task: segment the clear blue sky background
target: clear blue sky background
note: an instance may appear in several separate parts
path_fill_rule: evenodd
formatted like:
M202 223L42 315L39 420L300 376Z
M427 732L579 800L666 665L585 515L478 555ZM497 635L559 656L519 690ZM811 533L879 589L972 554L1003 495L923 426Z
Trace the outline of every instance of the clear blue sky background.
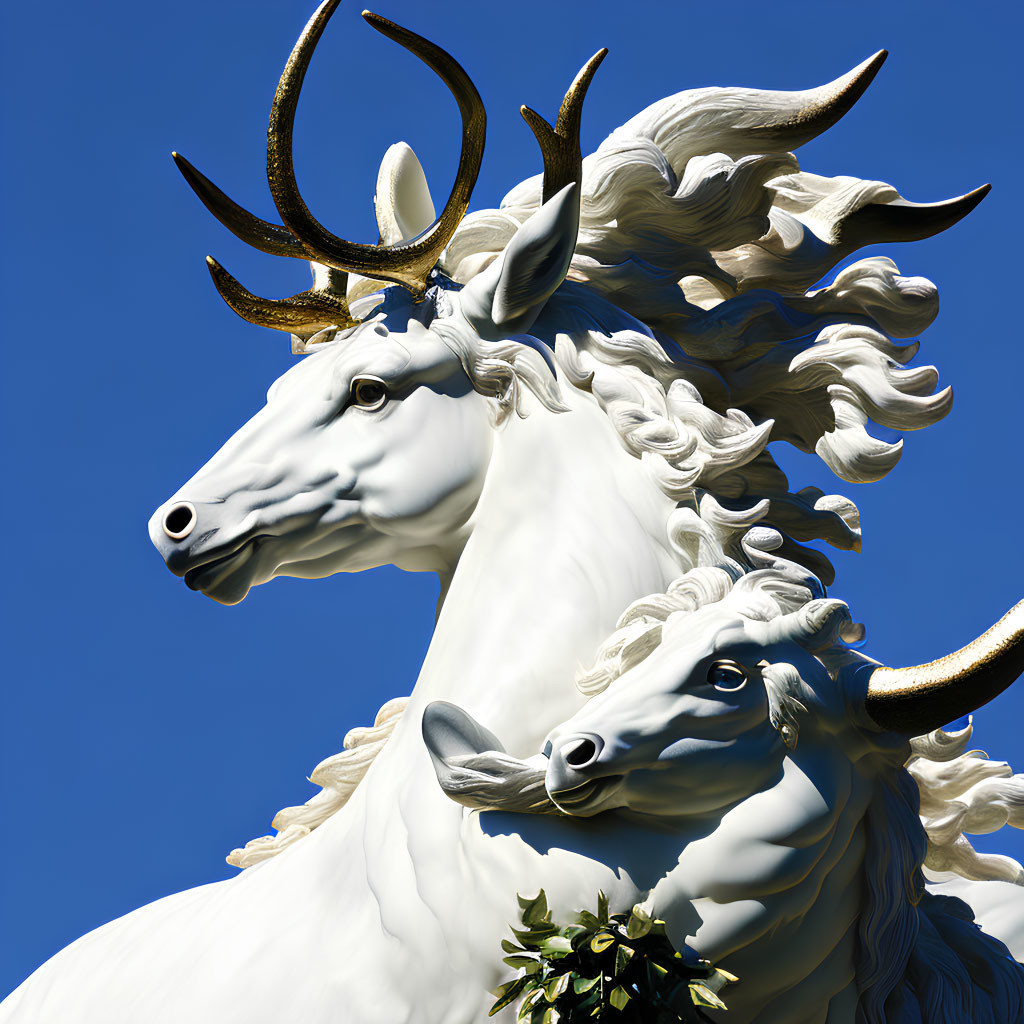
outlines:
M392 570L318 582L277 580L232 609L216 605L168 575L146 537L146 518L261 404L266 386L292 362L286 337L242 323L216 296L202 259L210 251L257 293L283 296L306 286L305 267L250 251L213 221L179 178L168 152L176 147L255 213L274 213L263 175L266 117L277 76L314 0L179 0L172 4L56 2L43 7L12 3L3 13L4 137L4 404L2 784L4 838L0 844L0 994L77 935L161 895L233 874L223 855L266 829L275 810L312 794L303 776L391 696L408 692L429 639L436 583ZM466 65L489 106L488 147L474 205L490 205L540 165L535 143L517 111L523 101L551 116L576 69L602 44L612 49L592 88L584 119L585 151L648 102L685 88L716 83L799 89L832 79L884 45L893 55L864 99L830 134L800 151L808 170L888 180L916 201L939 200L992 180L995 190L970 219L943 237L892 252L903 270L937 280L944 307L921 352L958 392L952 415L909 443L892 478L872 486L839 485L809 457L785 457L795 484L816 483L854 496L864 517L864 553L839 556L836 593L868 624L869 653L893 664L927 660L980 633L1024 593L1020 544L1022 332L1020 322L1020 14L1012 3L881 2L693 3L520 0L514 4L389 0L375 10L435 39ZM430 72L363 23L355 3L335 16L307 81L296 132L302 188L321 219L354 240L375 238L371 202L377 162L389 143L405 138L421 156L439 206L454 172L459 138L455 106ZM1023 682L976 718L978 744L1024 769ZM1024 837L1014 833L979 845L1024 856Z

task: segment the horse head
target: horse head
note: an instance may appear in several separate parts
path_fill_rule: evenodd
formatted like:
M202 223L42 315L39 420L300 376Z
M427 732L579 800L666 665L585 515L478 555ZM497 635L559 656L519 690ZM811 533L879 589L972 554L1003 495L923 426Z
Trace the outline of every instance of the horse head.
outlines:
M510 408L519 409L518 382L526 381L550 410L561 411L550 352L525 333L564 278L574 249L579 218L579 114L586 87L604 52L589 61L567 94L556 130L531 112L545 159L546 203L517 232L498 259L463 288L434 267L465 212L482 158L485 124L482 101L462 67L432 43L375 15L364 14L370 24L424 60L451 89L463 118L462 154L452 194L436 219L420 164L404 143L391 147L381 167L376 199L380 244L352 244L332 234L312 216L298 191L292 163L292 127L301 83L316 44L340 0L324 0L298 41L277 87L268 132L268 179L283 225L264 221L243 210L179 154L175 161L201 200L235 235L264 252L311 261L314 287L289 299L267 300L251 294L212 258L207 261L217 290L236 313L256 324L293 333L293 349L307 357L271 386L265 407L150 519L150 536L171 570L192 587L227 605L241 601L251 587L279 575L318 577L391 563L413 570L441 570L455 563L486 474L495 426Z
M910 668L887 668L846 649L840 639L854 635L846 605L819 597L785 612L761 591L765 581L755 571L704 606L674 611L652 629L657 646L549 734L541 752L523 762L506 754L497 738L458 707L438 702L427 707L422 730L442 786L450 797L472 807L590 816L608 810L625 810L669 821L719 815L772 785L799 744L813 744L856 762L868 747L884 754L879 766L903 767L909 737L928 733L990 701L1024 671L1024 601L972 644L936 662Z

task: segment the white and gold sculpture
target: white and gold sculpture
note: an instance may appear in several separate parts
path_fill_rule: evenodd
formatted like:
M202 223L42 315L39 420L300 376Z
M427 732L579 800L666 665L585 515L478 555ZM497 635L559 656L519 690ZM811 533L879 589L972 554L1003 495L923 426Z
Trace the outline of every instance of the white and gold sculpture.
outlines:
M817 454L842 481L878 481L899 461L902 443L873 437L871 424L902 432L934 424L952 404L933 367L906 367L939 307L935 286L876 255L832 271L863 245L928 238L971 212L988 187L942 204L911 204L887 183L803 172L792 151L834 125L871 83L884 51L830 84L800 93L716 87L686 91L648 106L582 159L578 134L585 92L606 51L597 52L572 83L553 126L524 107L541 149L544 172L514 187L498 208L466 213L484 152L484 105L464 70L439 47L373 14L368 23L424 60L448 84L462 113L462 149L455 185L437 217L417 157L401 142L386 153L375 188L379 244L351 244L321 225L298 194L290 138L302 77L337 0L325 0L296 44L277 88L268 135L268 177L281 225L249 215L179 155L176 162L202 201L234 234L265 252L310 261L313 287L286 300L255 297L211 258L210 271L223 298L245 319L288 332L300 361L271 387L266 406L154 514L149 533L169 568L190 587L228 605L278 575L313 578L389 564L438 574L443 584L435 634L410 698L394 700L311 775L323 791L273 819L277 832L231 852L238 877L160 900L89 934L43 965L0 1009L1 1022L244 1022L468 1024L486 1019L495 988L511 977L499 945L518 916L517 894L545 892L554 915L566 918L604 892L616 913L641 903L664 920L668 937L737 976L715 1021L872 1022L1021 1019L1024 973L1024 873L1014 861L975 854L964 834L1024 823L1024 785L1007 768L965 752L970 733L938 729L992 697L1024 668L1020 608L990 636L937 666L884 670L849 646L860 637L841 602L824 597L835 573L810 540L856 550L861 538L854 502L813 488L793 489L768 449L777 440Z

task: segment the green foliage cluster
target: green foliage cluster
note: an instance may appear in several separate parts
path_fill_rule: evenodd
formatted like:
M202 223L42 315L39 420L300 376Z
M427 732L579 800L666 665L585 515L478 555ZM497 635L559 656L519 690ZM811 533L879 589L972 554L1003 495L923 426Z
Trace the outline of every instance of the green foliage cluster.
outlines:
M531 900L519 896L523 929L511 928L519 944L504 939L505 963L520 972L518 977L496 990L490 1016L521 998L517 1019L526 1024L580 1024L601 1021L611 1024L685 1024L710 1020L701 1008L726 1009L718 991L737 978L705 961L685 959L668 941L663 920L653 919L639 904L628 913L610 915L607 898L599 891L596 914L580 910L574 923L560 927L552 922L544 890Z

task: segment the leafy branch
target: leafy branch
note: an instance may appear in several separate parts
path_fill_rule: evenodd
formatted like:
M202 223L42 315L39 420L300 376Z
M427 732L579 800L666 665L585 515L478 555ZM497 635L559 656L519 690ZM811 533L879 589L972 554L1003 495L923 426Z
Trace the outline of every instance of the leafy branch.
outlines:
M611 1024L686 1024L709 1020L702 1008L726 1009L718 993L736 977L704 960L686 958L669 943L663 921L651 917L640 904L627 913L610 915L606 895L599 891L596 914L579 910L575 922L561 927L553 923L543 889L534 899L519 898L523 928L511 928L517 942L503 939L504 963L520 972L516 978L496 989L491 1016L521 998L517 1019L525 1024L580 1024L603 1020Z

